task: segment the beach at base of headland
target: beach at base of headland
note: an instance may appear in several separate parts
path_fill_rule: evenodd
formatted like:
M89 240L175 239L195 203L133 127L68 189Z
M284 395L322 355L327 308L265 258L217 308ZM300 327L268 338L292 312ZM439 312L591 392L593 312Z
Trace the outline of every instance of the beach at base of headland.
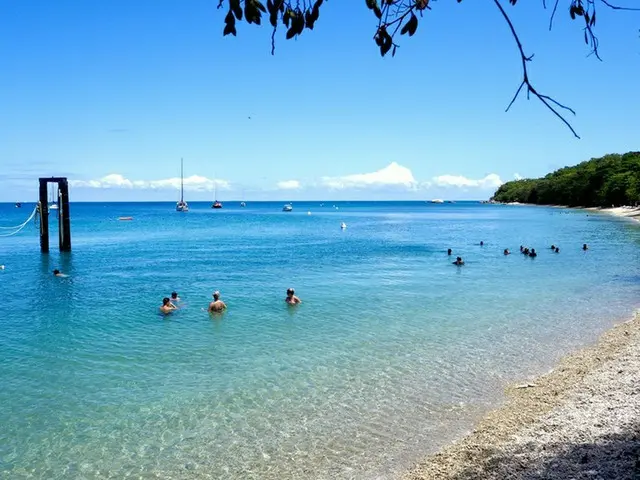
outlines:
M622 206L623 207L603 208L591 207L585 209L588 210L603 213L620 217L624 217L631 218L636 221L640 221L640 207Z
M628 206L612 207L608 208L596 207L571 207L564 205L542 205L514 202L510 203L504 203L504 205L517 206L529 206L546 207L568 209L586 210L615 216L629 218L634 220L640 222L640 207Z
M466 437L445 447L415 466L403 476L403 480L441 479L445 480L562 479L640 479L640 312L636 312L634 319L618 325L604 333L597 342L565 357L548 374L508 387L506 404L488 414Z

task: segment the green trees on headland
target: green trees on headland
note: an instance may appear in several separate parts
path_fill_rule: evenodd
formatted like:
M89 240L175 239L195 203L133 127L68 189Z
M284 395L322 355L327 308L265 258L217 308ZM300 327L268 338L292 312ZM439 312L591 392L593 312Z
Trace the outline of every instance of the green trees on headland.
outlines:
M603 157L589 160L572 167L565 167L538 179L526 179L508 182L500 186L493 196L492 201L507 203L515 202L536 204L593 207L605 207L640 204L640 152L629 152L625 154L610 154Z

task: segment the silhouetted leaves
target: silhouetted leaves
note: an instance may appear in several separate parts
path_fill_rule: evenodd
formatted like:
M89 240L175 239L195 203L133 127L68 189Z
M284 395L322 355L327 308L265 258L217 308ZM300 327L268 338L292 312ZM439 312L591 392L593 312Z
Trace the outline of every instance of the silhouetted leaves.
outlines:
M409 21L405 23L405 24L401 30L401 35L407 34L408 32L409 36L413 36L416 31L418 24L418 20L416 16L412 13Z

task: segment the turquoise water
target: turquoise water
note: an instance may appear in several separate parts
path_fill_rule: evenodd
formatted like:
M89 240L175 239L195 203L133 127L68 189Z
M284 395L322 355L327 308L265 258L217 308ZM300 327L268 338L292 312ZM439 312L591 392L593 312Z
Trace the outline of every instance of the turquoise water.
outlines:
M40 255L35 227L30 226L16 237L0 238L0 278L4 306L0 321L0 477L13 479L102 478L388 478L470 427L472 421L501 399L504 384L548 369L561 354L589 342L615 322L629 318L640 302L640 229L635 223L581 211L462 203L440 205L405 202L325 203L295 203L293 213L281 213L282 203L250 203L244 210L227 202L223 210L211 210L208 204L192 204L190 213L176 213L172 203L72 204L73 253ZM32 209L0 204L0 225L20 224ZM182 309L166 318L157 313L162 297L174 290L180 292ZM229 312L213 319L204 310L214 289L220 290ZM304 303L293 310L284 304L284 292L292 285ZM533 260L518 253L520 243L537 249L540 255ZM459 269L445 253L448 246L467 263ZM53 278L53 267L71 275L67 278ZM561 254L551 254L550 244L560 245ZM135 217L130 223L116 220L123 215ZM514 253L503 257L506 246Z

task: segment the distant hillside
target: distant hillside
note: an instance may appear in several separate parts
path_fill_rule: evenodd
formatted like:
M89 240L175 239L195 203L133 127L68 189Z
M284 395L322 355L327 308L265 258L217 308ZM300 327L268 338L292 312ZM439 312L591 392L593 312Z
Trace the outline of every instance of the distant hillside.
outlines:
M575 166L562 168L539 179L526 179L507 182L499 187L492 198L493 201L505 203L515 202L537 204L594 207L605 207L640 204L640 152L631 152L623 154L611 154L583 162Z

